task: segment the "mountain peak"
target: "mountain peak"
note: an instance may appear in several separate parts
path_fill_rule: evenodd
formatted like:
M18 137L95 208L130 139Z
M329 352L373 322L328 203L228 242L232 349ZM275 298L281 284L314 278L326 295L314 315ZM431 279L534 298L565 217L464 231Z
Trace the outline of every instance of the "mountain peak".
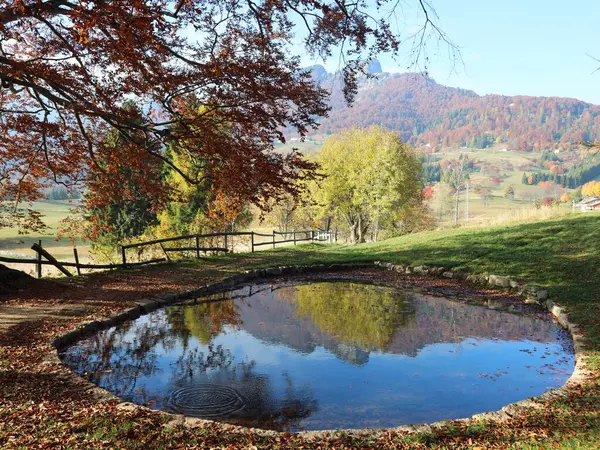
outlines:
M382 70L380 62L376 59L371 59L368 65L367 69L367 73L370 74L375 74L382 73Z
M328 73L324 66L320 65L321 64L317 64L305 68L306 71L311 73L312 77L317 81L322 81L328 78Z

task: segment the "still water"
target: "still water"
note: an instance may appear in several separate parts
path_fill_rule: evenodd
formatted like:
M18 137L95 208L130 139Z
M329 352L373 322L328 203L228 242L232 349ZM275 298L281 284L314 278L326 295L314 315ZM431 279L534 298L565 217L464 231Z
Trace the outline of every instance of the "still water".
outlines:
M567 334L544 315L530 316L384 287L348 282L296 283L249 286L190 304L169 307L99 333L64 350L61 355L64 363L86 378L125 400L176 413L256 427L288 431L346 428L386 427L464 417L498 408L562 385L573 371L574 359Z

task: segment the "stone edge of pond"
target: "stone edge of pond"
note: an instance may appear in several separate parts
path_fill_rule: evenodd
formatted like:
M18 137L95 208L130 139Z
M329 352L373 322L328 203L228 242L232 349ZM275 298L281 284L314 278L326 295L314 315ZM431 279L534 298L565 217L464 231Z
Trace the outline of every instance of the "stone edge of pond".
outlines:
M555 317L560 326L568 330L573 341L575 362L574 371L563 386L548 391L537 397L528 398L505 406L497 411L476 414L469 418L453 419L427 424L418 424L379 429L375 428L303 431L296 433L306 438L319 438L332 436L340 432L348 433L358 436L372 436L389 431L412 433L427 432L454 422L468 422L472 420L502 421L524 414L527 409L541 407L539 402L567 396L570 388L579 385L587 378L584 336L578 332L578 326L570 321L564 309L550 299L547 291L538 286L524 284L505 276L484 274L477 275L435 266L396 264L386 262L376 261L372 263L321 264L297 266L284 266L262 269L248 270L215 283L211 283L194 290L166 295L154 300L140 300L135 302L136 306L107 319L81 323L79 327L54 339L51 344L54 348L44 361L49 364L63 364L58 355L60 349L96 332L139 317L160 308L187 300L216 293L233 288L242 283L268 277L326 272L341 270L369 268L374 266L404 274L412 274L453 279L478 286L505 289L522 297L525 303L532 303L540 305ZM217 421L188 417L159 410L151 410L171 419L164 426L183 426L194 429L212 425L225 425L228 431L243 433L253 432L265 436L277 436L282 432L226 424ZM73 372L68 372L71 378L99 402L114 400L121 402L116 407L122 411L151 408L129 402L122 402L118 397L106 390L86 380Z

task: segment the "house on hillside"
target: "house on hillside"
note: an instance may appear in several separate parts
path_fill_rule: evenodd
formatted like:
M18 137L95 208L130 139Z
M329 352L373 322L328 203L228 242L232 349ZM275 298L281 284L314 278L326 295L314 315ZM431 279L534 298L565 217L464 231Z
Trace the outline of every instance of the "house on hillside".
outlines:
M579 207L582 212L596 211L594 210L600 211L600 197L593 196L591 197L587 197L583 199L578 203L575 206Z

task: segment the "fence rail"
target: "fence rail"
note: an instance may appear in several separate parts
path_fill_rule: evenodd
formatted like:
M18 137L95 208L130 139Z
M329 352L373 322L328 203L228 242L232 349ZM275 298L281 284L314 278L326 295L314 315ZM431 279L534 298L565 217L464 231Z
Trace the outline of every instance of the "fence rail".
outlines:
M250 237L250 246L251 252L255 252L256 248L269 245L274 248L279 244L294 243L311 241L318 242L337 242L337 233L325 230L316 229L312 230L296 230L279 232L275 230L270 234L254 232L229 232L187 235L160 239L123 245L121 249L122 263L104 264L92 264L80 263L77 248L73 249L75 262L64 262L56 260L42 245L41 240L30 248L36 252L36 258L17 258L0 256L0 263L19 264L31 264L36 266L36 274L39 279L42 275L42 268L45 264L54 266L68 277L73 275L65 268L75 268L78 274L81 274L81 269L97 269L101 270L134 267L156 263L170 261L169 253L182 252L194 252L197 258L201 258L200 253L226 253L233 252L233 237ZM144 261L127 261L127 250L146 247L158 244L165 257L151 259ZM195 245L166 247L162 244L192 239ZM202 239L222 238L222 247L220 244L200 245ZM256 238L270 238L270 240L262 242L256 242ZM277 236L284 237L277 241Z
M42 270L42 266L47 265L51 265L57 267L65 276L73 276L65 267L72 267L76 269L78 274L81 274L81 269L97 269L101 270L121 268L141 266L166 261L166 258L155 258L145 261L129 263L125 266L119 263L107 264L96 264L80 263L76 248L74 248L74 254L75 262L65 262L56 260L48 251L42 248L41 241L32 245L31 249L37 252L36 258L16 258L0 256L0 263L19 264L31 264L36 266L36 273L38 278L41 278ZM42 259L43 256L46 260Z
M224 253L233 252L233 237L250 237L250 246L251 252L255 252L256 248L268 245L274 248L279 244L304 242L308 241L327 242L337 242L337 233L326 230L316 229L310 230L296 230L280 232L275 230L270 234L255 232L225 232L202 234L195 234L159 239L136 243L123 245L121 249L122 265L127 266L127 250L130 249L150 246L158 244L168 260L171 252L195 252L197 258L200 258L200 252L206 253L210 252L219 253ZM223 238L223 245L200 246L200 241L209 238ZM195 246L182 246L166 247L162 244L186 240L195 240ZM277 240L277 236L290 236L294 238L288 239ZM263 242L257 242L255 238L270 238L270 240Z

